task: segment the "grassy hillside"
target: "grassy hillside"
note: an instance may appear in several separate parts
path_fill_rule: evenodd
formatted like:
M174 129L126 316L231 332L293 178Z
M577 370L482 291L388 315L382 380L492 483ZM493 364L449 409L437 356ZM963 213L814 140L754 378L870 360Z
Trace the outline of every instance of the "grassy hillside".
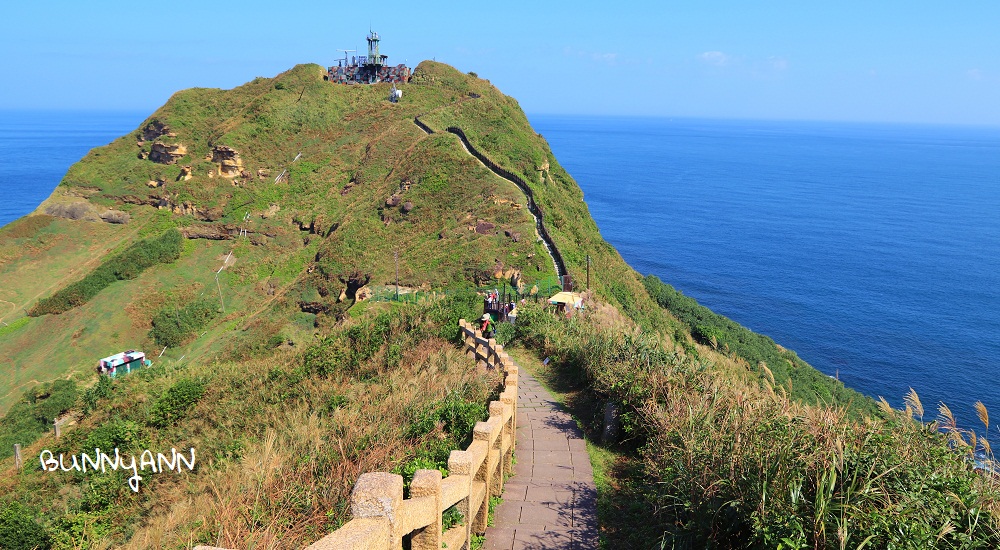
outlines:
M961 453L984 444L954 430L950 449L944 438L819 373L788 350L700 306L654 277L643 279L602 239L578 188L513 100L486 81L439 63L421 62L399 103L387 102L388 86L332 86L318 65L301 65L273 78L259 78L231 90L193 89L177 93L133 132L93 151L70 169L56 191L35 213L0 229L0 414L0 459L10 456L12 443L22 443L30 466L18 474L7 457L0 492L0 544L67 548L227 546L293 547L315 540L347 519L346 499L358 473L382 468L411 474L416 467L444 467L448 450L463 444L499 381L475 370L453 345L457 320L482 314L475 287L517 284L525 293L557 275L528 207L525 185L569 274L581 287L591 257L588 313L567 320L527 304L514 340L530 356L544 356L581 396L580 418L591 430L608 400L622 407L628 438L607 448L614 464L601 498L608 547L645 547L641 540L687 547L830 547L839 542L886 547L903 540L995 543L997 488L974 474ZM36 459L43 449L70 454L117 447L126 452L197 448L198 468L187 474L153 474L133 493L124 475L42 471ZM97 359L127 349L145 349L155 365L111 381L92 372ZM424 294L405 304L358 300L359 293L396 283ZM68 412L75 422L58 442L46 432L55 417ZM509 178L499 177L465 149L457 133ZM904 520L922 531L889 536L883 531ZM641 503L628 517L607 513L627 501ZM633 520L649 528L622 529Z

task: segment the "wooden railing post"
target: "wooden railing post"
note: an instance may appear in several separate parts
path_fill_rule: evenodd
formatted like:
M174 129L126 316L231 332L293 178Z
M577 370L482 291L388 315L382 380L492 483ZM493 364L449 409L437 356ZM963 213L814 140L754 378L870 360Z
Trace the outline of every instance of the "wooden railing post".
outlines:
M465 489L466 496L456 504L458 511L462 514L465 519L465 531L466 549L470 544L475 511L471 510L471 502L472 482L475 476L476 472L472 471L472 460L468 451L453 450L450 454L448 464L449 476L455 475L466 476L468 480L468 485Z
M432 497L433 501L435 521L429 525L415 531L411 538L411 550L440 550L442 535L442 512L441 508L442 502L441 495L442 475L439 470L418 470L415 474L410 487L410 498Z
M397 531L400 526L400 519L398 514L403 498L403 478L399 475L382 472L363 473L358 479L351 494L351 510L354 518L387 518L390 524L392 533L387 548L391 550L398 550L402 548L402 538L397 536Z
M16 470L20 471L23 465L21 453L21 444L14 444L14 455Z

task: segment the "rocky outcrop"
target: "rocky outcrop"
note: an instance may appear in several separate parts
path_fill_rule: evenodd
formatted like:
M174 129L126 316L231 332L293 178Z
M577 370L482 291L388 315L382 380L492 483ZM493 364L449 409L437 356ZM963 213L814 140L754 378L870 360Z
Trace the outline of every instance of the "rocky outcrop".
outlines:
M271 204L267 210L261 214L261 219L267 219L274 216L280 210L280 206L276 204Z
M169 127L160 121L154 119L142 129L142 141L151 141L163 136L172 137L176 136Z
M168 144L161 142L154 142L148 155L148 159L154 162L169 165L175 164L181 158L187 155L187 148L182 144Z
M322 314L329 313L331 307L321 302L312 302L300 301L298 304L302 312L314 314Z
M130 215L124 211L116 210L107 210L99 215L102 220L108 223L117 224L127 224L130 220Z
M413 210L414 206L414 204L410 201L406 201L402 206L402 211L407 214Z
M213 147L211 161L219 166L218 173L221 177L234 178L240 175L245 170L241 159L237 151L231 147L223 145Z
M191 165L187 165L182 167L180 172L175 181L187 181L193 178L192 169Z
M385 205L388 207L395 207L399 205L402 199L397 195L393 194L390 198L385 201Z
M158 209L165 209L179 215L189 215L201 221L215 221L223 217L224 213L222 207L201 208L188 201L175 201L169 193L161 196L157 195L150 195L144 198L133 195L127 195L120 198L121 202L128 204L132 204L152 206Z
M74 220L96 221L100 219L95 212L91 204L83 201L79 201L71 203L55 204L46 207L45 214L56 217Z
M474 230L477 234L486 235L492 233L496 226L492 222L481 221L475 226Z
M224 225L197 225L180 228L180 231L183 236L189 239L228 240L234 238L238 230Z
M147 186L151 188L157 188L165 186L166 182L165 178L160 177L156 180L151 180L146 183Z
M371 279L371 275L359 271L355 271L349 274L339 276L339 280L346 285L346 298L359 299L358 294L362 288L366 288Z

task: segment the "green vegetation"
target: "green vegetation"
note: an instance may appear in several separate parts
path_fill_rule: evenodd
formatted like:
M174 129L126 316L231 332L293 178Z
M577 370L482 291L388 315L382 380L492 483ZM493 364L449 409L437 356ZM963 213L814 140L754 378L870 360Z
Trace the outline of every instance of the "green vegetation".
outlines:
M793 397L786 387L769 378L761 385L747 383L746 376L664 347L661 338L622 326L611 328L599 316L583 315L566 322L528 305L518 318L518 339L548 357L564 383L594 395L588 399L620 403L626 439L622 446L613 448L622 456L611 472L618 490L602 497L605 512L615 509L610 519L605 515L608 547L647 547L651 540L673 548L857 548L996 547L1000 542L996 512L1000 503L1000 483L974 472L968 456L989 448L967 432L952 428L951 445L936 423L924 425L909 416L923 413L918 397L911 395L907 412L892 411L886 404L874 415L849 414L848 408L806 403ZM599 417L583 418L592 433L600 433Z
M32 550L47 549L51 547L51 540L45 531L34 519L35 514L26 507L16 502L0 507L0 548L7 550Z
M21 400L8 411L0 422L0 458L12 457L14 444L21 444L24 448L33 443L43 434L52 430L53 420L75 405L78 393L76 383L69 380L58 380L40 385L25 392Z
M177 308L162 309L153 317L150 337L159 345L173 347L177 347L185 343L197 331L205 327L218 313L214 300L202 298Z
M16 331L29 323L30 319L27 317L22 317L8 324L0 326L0 337L10 334Z
M186 379L181 379L173 385L160 397L154 402L149 412L149 424L155 427L162 428L175 423L201 398L205 390L204 383L196 380Z
M28 313L32 316L39 316L49 314L60 314L87 302L115 281L134 279L146 269L156 264L172 262L180 256L182 240L180 233L175 230L168 230L158 237L139 241L130 246L123 252L107 260L81 280L71 284L48 298L40 300Z
M517 105L488 82L436 62L423 62L396 105L385 100L388 86L337 86L323 81L319 65L305 65L228 90L195 89L179 92L132 133L95 150L71 168L47 204L71 206L51 210L117 208L130 214L126 225L32 215L0 229L0 315L16 319L0 329L0 356L11 358L0 389L0 459L20 442L27 457L46 448L69 455L89 449L197 449L198 467L182 476L150 475L133 494L124 473L42 472L29 468L0 480L0 538L0 546L76 548L186 548L199 543L232 547L302 547L347 521L349 492L361 471L397 471L409 481L419 468L447 469L448 452L465 445L501 382L495 373L481 373L456 346L459 320L480 318L483 298L472 289L513 284L526 296L549 293L555 271L526 208L528 190L574 281L585 281L588 255L592 274L585 312L556 316L535 303L519 306L518 326L500 324L496 338L542 370L540 358L551 357L546 370L589 435L599 433L604 403L615 402L622 412L624 438L596 451L602 531L606 548L859 548L996 548L1000 498L997 480L973 473L968 456L988 450L989 437L957 429L943 408L940 425L912 421L924 413L915 394L903 413L880 406L817 371L770 340L709 311L654 277L641 278L600 235L577 186ZM118 350L169 346L155 365L114 380L92 375L93 361ZM154 162L147 157L154 143L185 146L173 165ZM78 421L57 441L43 434L64 410ZM517 183L498 177L463 149L457 131L492 165ZM243 169L226 175L215 156L238 153ZM405 300L384 297L397 274ZM444 523L466 521L453 509Z

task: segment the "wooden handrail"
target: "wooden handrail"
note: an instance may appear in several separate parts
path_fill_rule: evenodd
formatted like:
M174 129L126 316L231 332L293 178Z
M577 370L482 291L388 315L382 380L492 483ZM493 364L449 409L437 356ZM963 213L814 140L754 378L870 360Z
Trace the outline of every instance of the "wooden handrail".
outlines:
M408 536L412 550L440 550L444 543L448 549L469 548L472 533L482 534L486 531L490 498L501 494L506 476L511 473L516 436L517 382L518 368L495 340L484 338L476 327L462 319L459 325L467 353L481 366L490 369L503 369L505 376L504 388L499 400L489 403L489 419L474 425L473 442L464 450L452 450L448 462L449 476L443 479L439 470L417 470L410 487L410 498L403 499L403 479L400 475L384 472L363 473L355 484L350 497L353 518L338 529L307 547L311 550L351 549L396 550L402 548L403 538ZM464 524L452 528L442 534L442 513L455 505L465 518ZM197 546L194 550L211 550L209 546Z

